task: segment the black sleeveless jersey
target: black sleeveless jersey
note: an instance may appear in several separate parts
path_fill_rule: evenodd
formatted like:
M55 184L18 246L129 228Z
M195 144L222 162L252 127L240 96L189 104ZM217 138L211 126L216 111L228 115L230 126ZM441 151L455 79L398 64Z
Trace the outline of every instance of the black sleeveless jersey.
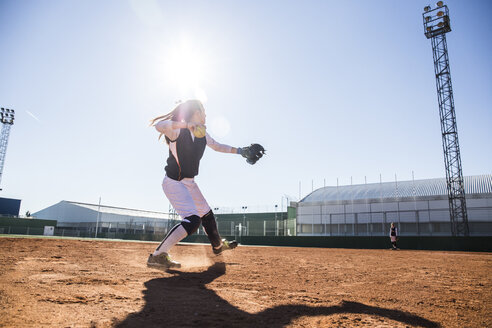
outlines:
M166 175L170 178L180 181L184 178L192 178L199 174L199 164L205 150L207 144L206 137L200 138L195 137L193 141L190 129L181 129L177 139L170 142L176 142L176 151L178 158L178 162L171 151L169 149L169 156L167 160L167 166L165 167Z

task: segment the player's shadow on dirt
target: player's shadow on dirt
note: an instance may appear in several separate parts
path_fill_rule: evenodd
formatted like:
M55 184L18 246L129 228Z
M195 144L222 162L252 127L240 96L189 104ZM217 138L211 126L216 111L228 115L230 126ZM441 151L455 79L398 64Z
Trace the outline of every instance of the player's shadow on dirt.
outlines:
M146 303L143 309L139 312L131 314L123 321L116 324L117 328L128 327L254 327L283 327L287 325L294 319L306 316L316 316L348 313L380 316L413 326L422 327L441 327L437 323L407 312L370 306L361 303L344 301L341 305L325 307L313 307L305 305L281 305L253 314L240 310L221 298L212 290L207 288L206 285L227 272L224 263L216 263L203 272L191 272L169 271L173 276L149 280L145 283L144 298Z

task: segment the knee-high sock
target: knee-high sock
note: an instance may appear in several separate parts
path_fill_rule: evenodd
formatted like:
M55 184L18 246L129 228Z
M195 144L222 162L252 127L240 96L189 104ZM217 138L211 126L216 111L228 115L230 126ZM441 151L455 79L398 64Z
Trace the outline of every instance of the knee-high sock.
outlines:
M191 216L184 218L180 224L174 226L154 252L154 256L158 255L162 253L168 253L171 248L180 241L187 236L193 234L198 228L200 224L201 220L199 216L195 215L191 215Z
M186 230L182 225L181 223L173 227L169 232L164 239L159 245L154 252L153 255L156 256L162 253L168 253L171 248L180 241L185 238L188 234Z
M221 246L222 243L220 235L219 235L217 227L215 218L213 213L211 209L206 215L202 217L202 224L209 239L213 247L217 248L217 247Z

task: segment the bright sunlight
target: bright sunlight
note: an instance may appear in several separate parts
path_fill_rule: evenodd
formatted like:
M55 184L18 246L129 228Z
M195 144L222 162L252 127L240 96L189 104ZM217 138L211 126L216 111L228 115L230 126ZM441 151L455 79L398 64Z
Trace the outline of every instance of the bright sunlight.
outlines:
M180 94L194 97L204 102L208 100L205 92L202 87L207 76L206 63L201 52L193 47L185 41L182 41L179 46L171 48L165 61L166 63L166 71L173 84L174 84L180 89Z

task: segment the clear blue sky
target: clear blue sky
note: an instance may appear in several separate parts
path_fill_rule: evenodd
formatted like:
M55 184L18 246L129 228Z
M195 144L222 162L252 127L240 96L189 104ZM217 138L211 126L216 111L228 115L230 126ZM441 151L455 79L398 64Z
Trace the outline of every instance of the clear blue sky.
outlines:
M378 182L380 173L384 181L410 180L414 170L416 179L445 177L431 44L424 36L421 15L427 1L152 1L135 0L33 1L0 0L0 106L16 109L16 121L11 131L1 185L0 196L22 199L21 211L35 212L62 200L96 203L102 196L102 204L167 212L168 204L160 186L168 151L167 146L157 141L157 133L147 125L151 118L169 112L177 100L205 96L209 132L217 141L235 146L246 146L253 142L263 143L268 155L252 167L239 156L206 150L197 181L212 207L254 207L280 205L285 194L297 199L300 181L302 196L324 185L351 184ZM492 174L492 72L490 59L492 55L492 1L445 1L450 10L452 30L447 36L464 175Z

